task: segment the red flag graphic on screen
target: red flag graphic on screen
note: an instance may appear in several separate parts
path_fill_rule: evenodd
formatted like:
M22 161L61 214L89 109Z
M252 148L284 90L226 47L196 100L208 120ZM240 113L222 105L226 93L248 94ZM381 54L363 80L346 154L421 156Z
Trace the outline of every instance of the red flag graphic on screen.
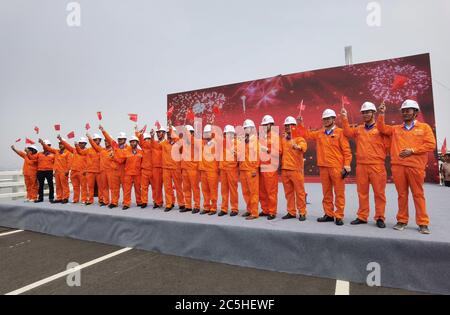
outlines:
M348 105L352 105L351 104L347 96L342 96L342 102L341 100L342 107L344 107Z
M221 114L220 113L220 108L218 104L215 104L213 108L213 113L217 115Z
M89 130L91 127L89 123L86 123L85 128L87 130Z
M16 139L15 143L16 141L16 143L21 142L21 138L17 138L19 139Z
M103 112L99 111L97 113L98 120L102 120L102 113Z
M54 127L55 131L60 131L61 126L59 125L61 124L55 124Z
M193 111L191 110L193 109L188 109L187 116L185 117L189 120L193 120L195 119L195 115Z
M35 134L39 134L39 127L35 126L34 129L34 131L37 133Z
M404 86L408 80L408 77L401 75L395 75L394 80L392 86L392 91L395 91L404 87Z
M158 120L155 122L155 125L158 131L161 127L161 125Z
M170 117L168 118L172 117L174 109L174 106L172 105L167 112L167 117Z
M28 138L26 138L26 142L25 140L26 144L34 145L36 143L34 141Z
M441 150L441 154L444 155L447 153L447 142L445 137Z
M138 115L136 114L129 113L128 115L130 120L134 122L137 122L138 120Z
M67 135L68 139L71 139L75 138L75 134L73 130L72 132L71 132L68 134Z

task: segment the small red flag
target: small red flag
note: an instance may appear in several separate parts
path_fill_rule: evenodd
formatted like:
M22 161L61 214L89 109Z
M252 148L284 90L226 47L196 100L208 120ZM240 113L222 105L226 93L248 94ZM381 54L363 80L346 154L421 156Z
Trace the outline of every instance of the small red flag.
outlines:
M129 115L129 119L134 122L137 122L138 120L138 115L136 114L130 114L132 113L128 114Z
M91 127L89 123L86 123L85 128L87 130L89 130Z
M18 140L17 138L15 142L17 143L21 141L21 138L18 138Z
M158 120L155 122L155 125L158 131L161 127L161 125Z
M445 137L441 150L441 154L444 155L447 153L447 142Z
M35 126L34 129L34 131L37 133L35 134L39 134L39 127Z
M195 119L195 115L193 111L191 110L193 109L188 109L186 118L189 120L193 120Z
M147 125L145 125L140 131L140 133L145 133L146 129L147 129Z
M26 142L25 140L26 144L30 144L33 145L36 143L34 141L28 138L26 138Z
M72 132L71 132L68 134L67 135L68 139L71 139L75 138L75 134L73 130Z
M97 113L98 120L102 120L102 113L103 112L99 111Z
M61 126L59 125L61 124L55 124L54 127L55 131L60 131Z
M304 105L303 98L302 100L298 107L299 111L299 116L301 116L302 110L303 112L306 108L306 105Z
M394 80L392 86L392 91L395 91L404 87L404 86L408 80L408 77L401 75L395 75Z

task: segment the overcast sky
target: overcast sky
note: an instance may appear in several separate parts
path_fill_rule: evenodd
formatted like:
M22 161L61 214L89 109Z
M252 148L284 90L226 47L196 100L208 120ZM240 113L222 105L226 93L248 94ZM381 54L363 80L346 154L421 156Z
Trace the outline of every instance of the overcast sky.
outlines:
M429 52L431 56L434 94L439 145L446 136L450 139L450 36L450 0L393 0L377 1L381 6L381 27L369 27L366 21L368 0L319 0L315 1L297 0L166 0L162 1L136 0L78 0L81 7L81 27L69 27L66 21L68 0L0 0L0 145L3 149L0 158L0 169L18 169L23 162L8 149L16 138L33 137L33 126L39 125L42 136L55 141L54 123L62 123L64 134L74 129L80 136L86 122L96 127L96 110L103 110L105 128L115 134L122 130L131 132L132 125L125 116L130 112L136 112L150 124L156 120L165 121L166 95L170 93L340 65L344 64L344 46L353 44L353 62L358 63Z

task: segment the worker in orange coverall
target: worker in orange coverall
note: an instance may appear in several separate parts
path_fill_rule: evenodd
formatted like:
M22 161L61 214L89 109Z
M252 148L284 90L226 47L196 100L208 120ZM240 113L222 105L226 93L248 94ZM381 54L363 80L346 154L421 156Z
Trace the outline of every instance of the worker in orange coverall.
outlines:
M38 152L37 147L33 145L28 145L25 149L25 151L20 151L16 149L12 144L11 149L22 158L24 159L23 167L22 169L24 177L25 184L27 195L26 197L28 202L34 202L37 198L38 191L37 172L37 159L30 159L27 154L36 155Z
M323 217L318 218L318 222L333 222L340 227L344 224L345 194L345 177L351 170L352 155L349 143L342 130L335 125L336 117L336 113L330 109L326 109L322 115L323 128L317 131L311 131L304 128L302 121L302 117L299 117L300 124L299 129L306 139L311 139L316 141L317 157L317 163L320 169L320 176L323 193L323 208L325 213ZM333 190L335 199L333 203Z
M409 190L411 190L414 201L416 213L416 223L419 227L419 232L423 234L430 234L429 225L429 217L427 212L423 186L425 177L425 170L428 160L428 154L436 149L436 141L432 129L428 124L420 122L416 120L418 114L420 110L419 104L413 100L407 100L401 105L401 110L404 123L401 125L390 126L386 125L384 119L386 108L384 104L379 107L380 114L377 121L377 128L383 134L391 137L391 141L390 152L393 178L398 195L398 208L397 219L398 223L393 228L400 231L405 229L408 223L409 219L408 198Z
M234 216L238 215L238 172L237 149L237 145L236 132L234 127L230 125L226 125L224 129L224 134L222 154L219 164L222 200L220 216L226 215L228 212L229 202L231 206L231 211L230 216Z
M375 214L374 219L378 228L385 228L385 215L386 199L385 192L387 177L385 166L385 161L388 142L388 138L380 133L376 126L375 116L376 108L374 104L370 102L365 102L361 108L361 113L365 124L355 127L351 127L348 120L346 108L342 108L341 112L342 118L342 125L345 137L356 139L356 157L357 161L356 174L356 180L359 202L359 208L357 214L357 218L350 223L353 225L367 224L370 211L369 204L369 190L371 185L374 192L375 206Z

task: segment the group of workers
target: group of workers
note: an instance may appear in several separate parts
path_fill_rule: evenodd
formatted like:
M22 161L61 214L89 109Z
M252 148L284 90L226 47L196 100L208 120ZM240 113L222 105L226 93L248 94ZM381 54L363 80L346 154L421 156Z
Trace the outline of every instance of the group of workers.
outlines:
M374 220L379 228L385 228L386 180L385 158L390 153L393 178L398 195L398 208L396 230L404 230L409 222L408 194L411 189L416 212L416 222L422 235L430 233L423 186L428 153L435 150L436 142L430 125L415 120L421 108L416 101L408 100L401 105L403 124L390 126L384 120L386 107L383 103L378 109L373 103L365 102L361 109L363 123L356 127L350 126L345 108L341 109L342 129L336 126L337 115L331 108L324 111L322 117L323 128L313 131L304 127L302 117L287 117L284 122L284 132L279 132L272 116L263 116L259 134L254 122L248 119L244 121L242 135L232 125L227 125L222 132L207 124L200 135L191 125L183 126L184 132L179 132L169 124L167 128L157 127L149 133L135 129L135 134L128 139L123 131L114 140L103 127L98 127L104 136L87 134L72 145L58 135L59 147L54 149L49 140L38 140L43 149L40 153L35 145L30 145L22 152L12 146L13 150L24 159L23 172L29 201L42 202L44 197L44 182L48 182L50 203L69 203L69 175L73 189L73 203L93 204L96 186L100 206L118 207L121 188L123 193L123 211L131 208L131 194L134 187L136 205L142 208L149 206L149 186L152 191L153 209L165 207L166 212L178 205L179 211L221 216L238 214L238 180L240 182L247 209L243 215L249 221L263 216L270 220L276 219L278 207L278 171L281 167L281 178L287 203L287 213L283 218L305 221L307 214L304 181L304 155L307 150L307 140L315 141L323 195L323 215L317 222L333 222L339 226L344 225L345 193L345 178L351 171L352 154L348 139L353 138L356 143L356 179L359 202L357 217L351 225L367 224L369 217L369 190L371 185L374 192L375 202ZM218 207L219 181L222 204ZM53 175L56 181L56 199L54 195ZM203 207L199 204L203 194ZM104 146L100 145L104 137Z

